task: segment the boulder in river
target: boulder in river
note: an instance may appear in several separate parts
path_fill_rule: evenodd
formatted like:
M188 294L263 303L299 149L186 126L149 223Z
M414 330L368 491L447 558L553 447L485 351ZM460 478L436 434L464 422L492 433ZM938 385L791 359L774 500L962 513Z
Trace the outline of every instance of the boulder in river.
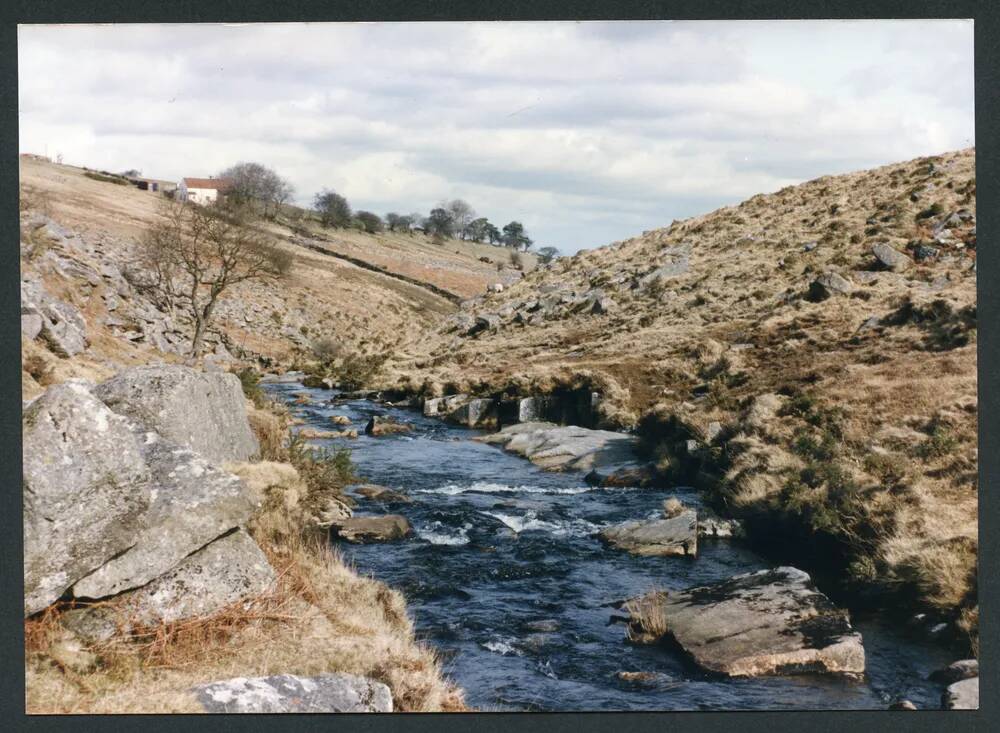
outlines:
M930 679L948 684L979 676L979 664L977 659L967 659L954 662L947 667L936 671L930 675Z
M979 710L979 677L972 677L954 683L948 686L942 696L942 706L948 710Z
M394 503L411 503L412 499L408 496L402 493L381 486L370 484L366 484L358 487L354 489L354 493L371 500L381 503L391 504Z
M373 416L366 425L364 431L366 435L378 436L412 431L412 426L404 423L398 423L380 416Z
M500 445L506 450L527 458L537 465L548 470L575 470L605 474L641 469L644 465L636 454L637 439L633 436L612 431L596 430L575 426L563 426L542 422L516 424L504 428L497 433L481 438L484 442Z
M333 525L339 538L349 542L358 544L363 543L398 540L408 536L412 531L406 518L400 515L391 514L387 515L351 517Z
M127 420L108 409L83 383L73 381L51 387L23 412L23 479L25 615L35 613L58 599L67 588L115 556L133 546L144 526L144 516L151 501L150 472L142 454L142 449Z
M736 677L805 673L830 673L859 675L865 672L865 653L860 634L852 629L846 611L836 608L829 599L816 589L807 573L792 567L778 568L740 575L715 585L662 594L657 616L663 621L667 634L703 668L711 672Z
M697 513L692 510L684 510L671 518L629 521L603 529L599 534L600 539L612 546L640 556L693 556L697 555Z
M474 428L491 426L495 428L497 420L497 401L481 398L476 398L463 403L447 414L447 420L470 428Z
M245 461L259 453L259 446L250 426L240 381L235 375L221 372L202 372L180 365L152 365L126 369L97 388L94 393L114 411L133 419L148 430L156 431L166 440L196 451L212 462Z
M390 690L384 683L353 675L341 673L307 677L286 674L260 678L235 678L202 685L195 689L199 703L208 713L338 713L393 712L393 702Z

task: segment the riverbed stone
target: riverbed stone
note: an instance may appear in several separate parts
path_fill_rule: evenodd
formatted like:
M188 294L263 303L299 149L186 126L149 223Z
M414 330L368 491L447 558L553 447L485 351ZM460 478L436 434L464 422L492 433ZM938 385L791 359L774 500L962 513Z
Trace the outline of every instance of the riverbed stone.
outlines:
M214 682L194 688L198 701L208 713L340 713L393 712L392 694L387 685L367 678L343 673L307 677L285 674L259 678L236 678Z
M373 501L389 504L396 503L412 503L412 499L408 496L402 493L380 486L371 484L367 484L355 488L354 493Z
M942 706L948 710L979 710L979 677L974 677L956 682L948 686L942 697Z
M86 383L71 381L51 387L24 410L22 417L25 615L38 612L59 598L74 583L134 544L144 525L144 515L152 499L149 471L137 439L126 419L114 413L92 394Z
M142 450L153 479L153 499L143 519L143 530L138 534L132 547L107 562L73 586L73 595L79 598L101 598L143 585L169 570L190 554L232 529L248 522L256 507L249 488L235 476L211 464L191 450L168 443L154 433L146 433Z
M147 430L155 431L168 441L196 451L209 460L217 463L246 461L259 453L259 446L250 426L245 400L239 379L233 374L218 372L204 372L178 365L150 365L126 369L97 387L94 393L114 411L133 419Z
M815 587L807 573L792 567L779 568L735 576L719 584L664 594L662 609L669 635L703 668L714 673L736 677L805 673L829 673L859 675L865 671L865 653L860 634L851 627L846 611L839 609Z
M634 436L605 430L596 430L575 426L560 426L552 423L532 422L507 426L497 433L481 438L484 442L498 445L508 451L527 458L537 465L548 470L574 470L604 474L641 469L645 464L640 461L636 452L637 440Z
M382 416L372 416L366 425L364 431L366 435L375 436L387 435L412 431L412 426L405 423L398 423Z
M697 552L697 513L692 510L684 510L670 518L629 521L611 526L600 531L599 536L603 541L618 549L625 550L633 554L643 556L695 556Z
M377 516L355 516L335 523L332 528L336 531L337 537L351 543L359 544L363 543L391 541L406 538L411 532L411 527L404 516L393 514Z

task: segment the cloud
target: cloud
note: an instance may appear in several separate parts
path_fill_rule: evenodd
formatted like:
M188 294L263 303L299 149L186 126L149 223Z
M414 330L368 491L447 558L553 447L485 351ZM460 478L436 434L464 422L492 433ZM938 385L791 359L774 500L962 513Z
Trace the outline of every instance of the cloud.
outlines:
M461 197L500 225L517 217L539 243L570 251L602 244L802 180L974 144L971 21L774 22L642 22L21 26L19 30L20 143L23 151L63 153L66 161L114 170L134 167L161 178L213 174L238 160L259 160L291 180L301 204L322 188L334 188L360 209L424 212L443 198Z

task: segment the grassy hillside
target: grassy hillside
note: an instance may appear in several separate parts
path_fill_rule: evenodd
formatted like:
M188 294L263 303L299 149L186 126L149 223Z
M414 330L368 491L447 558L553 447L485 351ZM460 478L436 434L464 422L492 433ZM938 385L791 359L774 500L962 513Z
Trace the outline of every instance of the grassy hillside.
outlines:
M425 331L456 309L454 299L483 291L493 282L511 282L522 274L509 265L509 252L501 248L449 240L439 246L423 235L380 234L375 236L356 231L326 230L300 215L259 224L278 246L295 256L289 277L278 283L250 283L234 288L219 307L216 327L244 352L287 364L310 351L312 344L329 338L350 352L386 354L403 341ZM98 248L102 259L126 269L135 254L135 246L158 215L159 196L138 189L92 178L83 169L31 160L21 160L21 206L23 215L42 214L82 237L88 245ZM29 234L40 241L22 243L22 271L40 278L54 295L79 308L87 322L92 348L70 360L57 359L35 343L26 343L22 356L39 367L23 373L26 398L42 391L32 372L46 373L45 381L59 381L74 376L97 378L108 375L115 364L143 363L151 358L173 358L145 345L114 338L102 325L111 315L102 299L108 286L88 287L62 265L54 266L45 249L56 246L41 234ZM355 262L309 249L310 244L352 258ZM92 257L80 264L100 270L100 262ZM70 258L84 257L78 252L71 252ZM371 263L370 269L354 263Z
M976 263L974 150L965 150L793 186L539 268L502 293L482 295L438 327L433 337L412 343L393 361L391 381L419 393L529 394L582 386L601 392L600 422L638 431L665 474L706 485L721 508L767 524L768 530L838 560L855 583L914 594L926 606L948 614L964 613L967 625L974 624L977 530ZM895 270L872 254L876 248Z

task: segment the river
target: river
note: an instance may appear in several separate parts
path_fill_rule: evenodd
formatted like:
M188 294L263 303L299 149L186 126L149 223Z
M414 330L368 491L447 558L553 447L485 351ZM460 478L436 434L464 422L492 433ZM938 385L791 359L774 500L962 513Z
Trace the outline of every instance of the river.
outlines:
M679 487L659 489L589 488L578 474L544 472L525 460L474 440L476 432L424 417L421 413L361 400L330 404L331 391L307 389L296 383L266 384L266 389L313 428L331 430L330 415L348 415L359 432L373 414L413 424L413 432L391 436L314 441L328 447L351 447L358 473L367 481L406 493L414 503L386 509L360 498L356 514L399 512L409 519L415 534L402 542L366 545L338 543L343 555L358 571L383 581L404 593L420 637L437 650L447 675L464 689L468 705L481 710L564 711L611 710L883 709L903 696L922 708L939 709L942 686L926 680L929 673L955 660L946 648L910 633L874 613L852 614L853 625L863 634L868 671L863 681L816 675L724 680L699 671L679 650L627 644L618 603L654 588L674 590L712 582L774 565L737 541L701 539L697 558L638 557L604 547L594 535L603 525L660 514L663 498L674 495L690 506L700 506L698 491ZM655 673L642 683L620 679L619 671ZM309 394L309 404L295 404L294 394Z

